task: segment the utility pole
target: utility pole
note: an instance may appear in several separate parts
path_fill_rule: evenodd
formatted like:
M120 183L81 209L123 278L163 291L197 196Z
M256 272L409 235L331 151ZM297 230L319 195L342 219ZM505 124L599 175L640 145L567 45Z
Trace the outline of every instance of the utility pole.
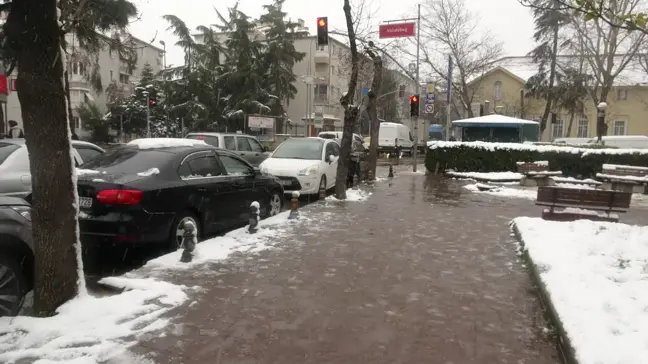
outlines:
M451 113L452 91L452 78L453 68L452 55L448 55L448 63L447 86L447 94L446 117L446 131L445 135L446 139L450 139L451 123Z
M121 114L119 115L120 119L120 143L124 143L124 139L123 132L124 134L123 127L123 114Z
M146 107L147 105L146 114L146 120L147 134L147 138L151 138L150 121L150 92L147 91L146 94Z
M420 33L421 11L421 6L419 3L418 8L418 12L416 29L417 33L417 39L416 43L417 45L416 68L415 90L415 94L418 95L420 94ZM419 120L418 116L413 119L414 129L414 145L412 153L413 165L413 172L417 172L418 150L418 128Z

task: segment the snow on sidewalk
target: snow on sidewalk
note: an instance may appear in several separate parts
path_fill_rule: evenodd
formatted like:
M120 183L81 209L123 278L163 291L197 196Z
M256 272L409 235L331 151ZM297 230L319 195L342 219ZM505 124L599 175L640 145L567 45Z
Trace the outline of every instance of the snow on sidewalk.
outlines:
M366 201L372 194L372 192L366 191L362 189L358 188L352 188L346 190L346 200L339 200L333 195L326 197L326 201L356 201L354 202Z
M288 211L260 221L258 234L247 234L247 227L235 230L223 236L207 240L197 245L192 263L180 263L181 250L171 253L150 261L142 268L118 277L103 278L99 283L125 290L120 294L98 297L88 296L75 298L59 308L57 316L46 318L24 317L0 318L0 363L14 363L23 359L33 360L40 359L41 364L55 362L94 364L119 356L119 363L143 363L140 359L127 360L122 357L129 357L128 349L144 335L158 335L169 323L169 318L164 315L188 301L190 296L201 287L188 287L163 281L154 272L193 268L199 265L226 259L235 252L256 252L270 248L276 243L292 224L309 222L309 213L302 213L299 220L288 220Z
M537 188L513 188L501 186L494 186L477 183L473 184L465 185L462 187L472 192L486 194L500 197L515 198L536 199L537 195ZM485 188L491 188L493 189L483 191L479 189L480 187Z
M521 236L523 249L527 250L530 258L539 271L540 277L576 354L576 358L580 364L644 364L648 354L648 227L583 220L572 222L552 222L536 218L520 217L513 220Z
M514 172L459 172L448 170L445 174L450 177L454 178L465 179L473 179L479 181L501 181L506 182L515 181L519 181L523 176L522 174Z

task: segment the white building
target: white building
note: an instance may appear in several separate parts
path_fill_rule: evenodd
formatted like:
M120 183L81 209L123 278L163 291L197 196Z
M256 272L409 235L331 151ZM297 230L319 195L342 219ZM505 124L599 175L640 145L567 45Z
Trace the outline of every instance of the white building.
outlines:
M129 68L126 61L115 52L109 50L108 43L112 38L102 36L107 46L95 56L88 56L79 51L79 44L74 34L67 34L68 67L70 86L70 98L73 111L74 128L78 136L85 136L81 122L76 111L79 106L86 100L96 103L102 111L106 111L107 96L104 91L113 81L124 88L125 92L130 92L139 79L142 69L146 63L150 64L154 73L160 71L163 65L164 50L149 43L127 34L121 35L122 42L135 52L137 60L133 68ZM21 107L15 86L16 71L8 77L9 87L9 92L7 104L7 120L15 120L22 127ZM99 92L95 90L89 81L88 74L95 63L97 64L103 90Z

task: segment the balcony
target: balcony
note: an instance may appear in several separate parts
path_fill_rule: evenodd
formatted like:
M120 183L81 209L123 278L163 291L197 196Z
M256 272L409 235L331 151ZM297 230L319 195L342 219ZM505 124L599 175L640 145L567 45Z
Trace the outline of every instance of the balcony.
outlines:
M315 63L322 63L329 64L330 62L330 57L329 52L327 47L323 47L318 46L316 49L314 57Z

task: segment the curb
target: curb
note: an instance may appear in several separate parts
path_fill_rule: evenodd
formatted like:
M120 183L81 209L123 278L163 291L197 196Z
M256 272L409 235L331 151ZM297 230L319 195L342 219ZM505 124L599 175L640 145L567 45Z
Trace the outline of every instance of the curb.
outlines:
M567 335L557 312L551 301L549 292L541 279L539 270L529 255L528 250L524 249L525 244L520 231L515 223L511 222L510 227L511 231L522 248L522 258L527 267L527 270L535 286L536 291L539 298L546 317L556 330L556 348L563 364L579 364L576 358L575 351Z

